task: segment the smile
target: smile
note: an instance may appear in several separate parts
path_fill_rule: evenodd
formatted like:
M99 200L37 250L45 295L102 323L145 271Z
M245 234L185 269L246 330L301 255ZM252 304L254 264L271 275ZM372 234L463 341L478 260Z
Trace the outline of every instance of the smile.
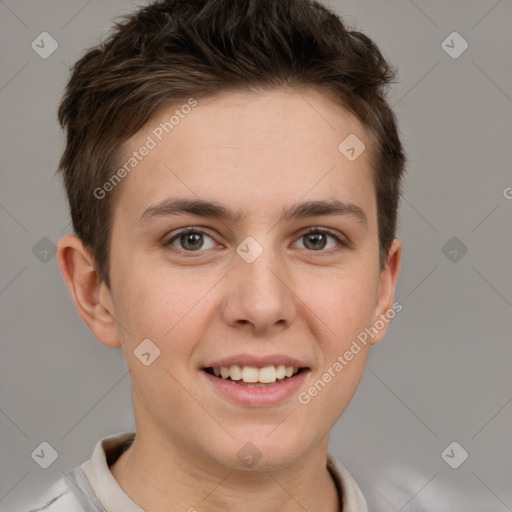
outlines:
M292 397L300 391L311 371L310 369L283 365L267 366L260 368L252 366L231 365L218 367L205 367L199 373L204 376L208 385L216 396L224 398L244 406L253 407L272 406Z
M204 368L206 372L219 378L226 380L230 380L241 385L247 385L251 387L260 387L283 381L296 375L302 369L300 368L281 364L267 366L260 368L254 366L244 365L236 365Z

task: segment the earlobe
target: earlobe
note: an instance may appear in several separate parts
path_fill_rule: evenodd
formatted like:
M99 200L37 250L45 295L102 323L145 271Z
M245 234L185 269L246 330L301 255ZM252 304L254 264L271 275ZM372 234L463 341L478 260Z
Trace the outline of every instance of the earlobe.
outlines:
M373 321L374 328L379 332L371 339L370 344L373 345L381 341L385 334L391 318L395 317L395 308L393 308L395 292L401 265L402 253L402 244L400 240L395 237L389 251L387 262L380 276L378 296Z
M76 308L81 318L88 326L99 341L110 347L121 347L117 326L113 315L112 301L105 299L105 285L99 277L94 267L92 257L79 238L73 235L66 235L59 241L57 250L58 262L62 275L71 294Z

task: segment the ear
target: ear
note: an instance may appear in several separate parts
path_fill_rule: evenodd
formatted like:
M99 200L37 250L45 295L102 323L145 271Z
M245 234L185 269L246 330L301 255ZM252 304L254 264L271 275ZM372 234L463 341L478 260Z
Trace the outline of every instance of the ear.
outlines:
M57 249L58 263L67 286L70 291L76 308L81 318L88 326L100 342L112 348L121 347L120 339L114 315L112 299L110 291L104 282L102 282L93 264L93 259L90 253L83 245L80 239L73 235L66 235L59 241Z
M370 345L377 344L384 336L387 330L390 320L395 314L403 308L398 303L397 306L393 307L394 296L402 259L402 244L400 240L395 238L392 243L388 255L387 263L381 272L378 295L373 320L373 327L378 322L377 326L384 324L383 328L377 329L378 333L373 336L370 341ZM389 312L394 313L391 317Z

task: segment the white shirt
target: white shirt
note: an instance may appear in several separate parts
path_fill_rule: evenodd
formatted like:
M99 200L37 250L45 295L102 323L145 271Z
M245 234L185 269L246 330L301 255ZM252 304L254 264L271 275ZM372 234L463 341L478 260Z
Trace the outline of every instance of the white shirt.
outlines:
M91 459L74 468L50 487L47 491L28 512L145 512L135 503L126 495L113 476L109 468L130 445L135 437L135 431L128 431L105 437L99 440L94 449ZM368 512L366 501L358 485L346 469L328 453L327 460L327 467L331 474L336 485L339 499L342 504L342 512Z

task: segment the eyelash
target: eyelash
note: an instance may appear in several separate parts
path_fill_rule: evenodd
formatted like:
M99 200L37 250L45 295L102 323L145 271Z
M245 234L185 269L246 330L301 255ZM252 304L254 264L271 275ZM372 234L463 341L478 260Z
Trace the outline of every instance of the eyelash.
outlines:
M297 240L298 240L312 233L320 233L328 235L335 239L341 247L327 250L317 250L319 251L310 250L307 252L317 253L320 255L330 255L343 249L350 247L350 243L340 237L334 232L325 228L317 227L312 227L300 235ZM164 243L165 247L173 252L180 253L186 253L191 254L205 252L204 250L193 251L189 251L172 246L172 243L184 235L192 233L205 235L213 239L208 233L194 227L190 227L182 230Z

